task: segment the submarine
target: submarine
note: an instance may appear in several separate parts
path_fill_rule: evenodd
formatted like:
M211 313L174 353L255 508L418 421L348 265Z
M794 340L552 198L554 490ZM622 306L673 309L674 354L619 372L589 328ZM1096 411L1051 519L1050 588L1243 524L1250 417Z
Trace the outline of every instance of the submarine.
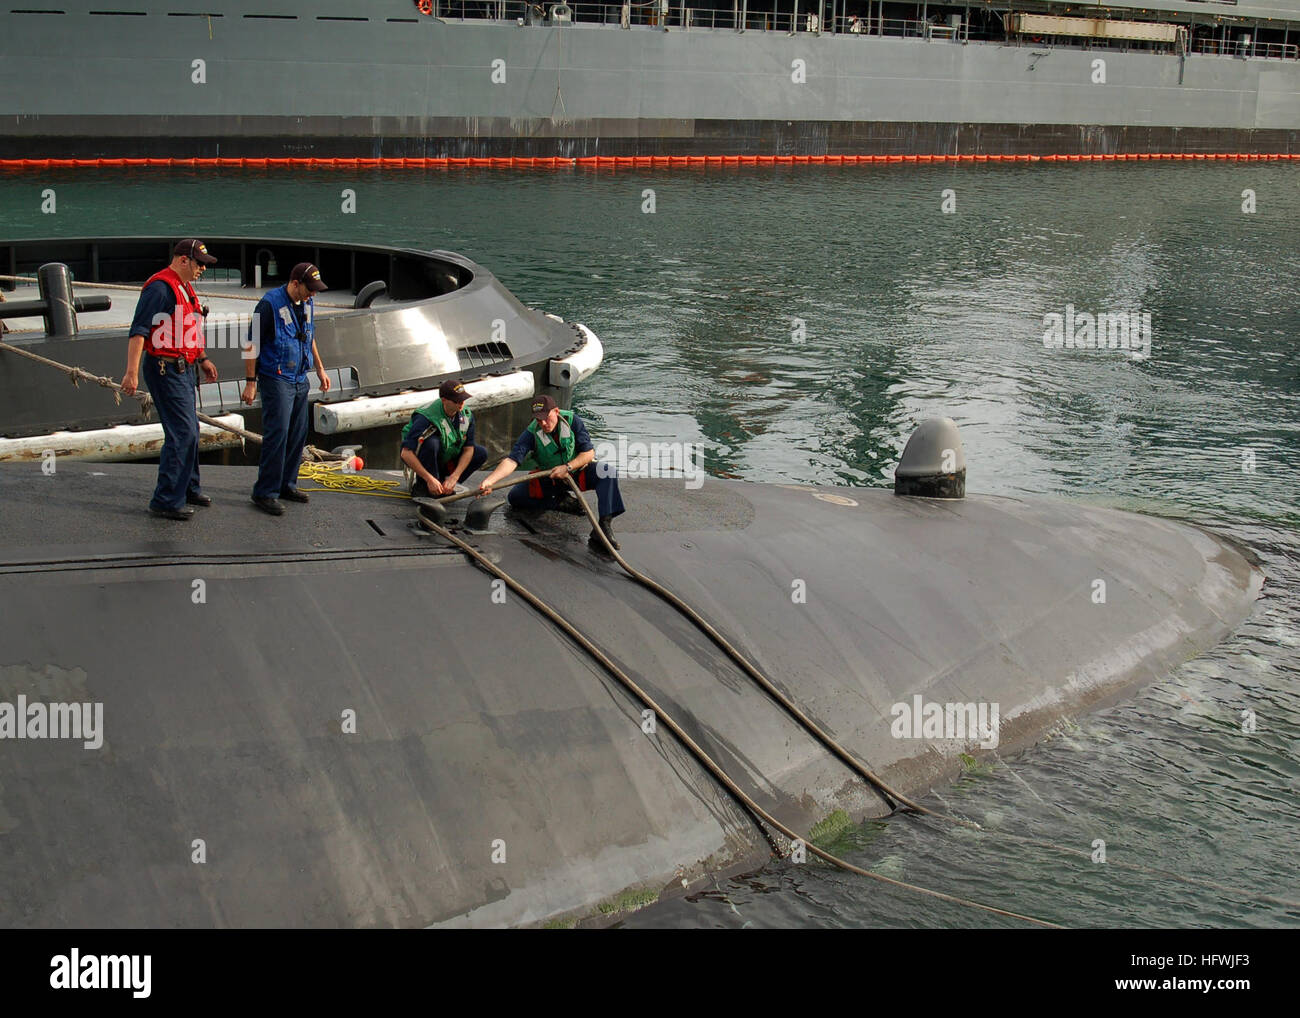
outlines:
M1027 748L1063 720L1116 701L1223 639L1249 614L1265 579L1251 551L1202 527L1063 499L993 496L967 491L964 452L951 420L925 421L908 442L891 489L664 478L624 479L617 560L587 547L587 518L497 511L497 502L465 499L432 515L401 497L373 497L396 473L365 470L342 488L302 481L312 501L272 520L248 506L249 467L204 466L204 489L214 500L179 534L140 510L153 469L133 463L0 463L0 611L0 925L8 927L480 927L565 925L604 914L619 900L653 901L797 852L831 815L909 822L898 805L957 775L963 757Z

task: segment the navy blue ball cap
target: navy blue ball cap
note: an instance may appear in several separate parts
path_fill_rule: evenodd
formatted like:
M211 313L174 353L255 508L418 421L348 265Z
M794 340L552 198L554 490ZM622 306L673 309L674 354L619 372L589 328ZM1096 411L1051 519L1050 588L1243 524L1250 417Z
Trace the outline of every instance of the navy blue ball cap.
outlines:
M535 399L532 403L530 409L535 419L539 421L544 421L552 410L558 408L556 401L551 396L542 396Z
M199 239L187 239L178 242L174 249L174 256L185 256L204 265L213 265L217 263L217 259L208 253L206 246Z
M458 403L463 403L470 397L460 380L446 380L440 385L439 394L441 398Z
M328 289L321 278L319 269L313 264L309 262L303 262L296 265L291 272L290 280L299 282L306 286L310 292L314 293L324 291Z

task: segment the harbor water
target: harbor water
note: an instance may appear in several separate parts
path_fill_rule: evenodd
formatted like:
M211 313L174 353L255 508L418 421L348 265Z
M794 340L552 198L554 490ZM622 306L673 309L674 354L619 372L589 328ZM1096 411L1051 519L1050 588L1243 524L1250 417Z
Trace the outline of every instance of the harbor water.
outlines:
M886 875L1074 927L1279 927L1300 925L1300 896L1300 367L1300 179L1293 164L1247 163L802 167L618 172L550 171L265 172L91 171L0 175L0 236L258 235L452 249L485 264L525 303L592 327L607 348L603 368L579 388L575 404L599 441L690 443L708 475L787 484L887 486L906 438L925 417L950 415L963 431L970 491L1016 497L1056 496L1193 521L1234 538L1258 554L1268 581L1251 618L1227 641L1117 705L1073 719L1028 751L986 758L922 801L996 829L1027 835L1148 869L1138 872L901 816L845 829L833 843L839 854ZM1006 926L1017 923L825 868L778 861L757 872L649 906L622 921L631 927ZM1082 322L1115 313L1133 326L1114 348L1086 347ZM1188 886L1152 871L1169 870L1207 883Z

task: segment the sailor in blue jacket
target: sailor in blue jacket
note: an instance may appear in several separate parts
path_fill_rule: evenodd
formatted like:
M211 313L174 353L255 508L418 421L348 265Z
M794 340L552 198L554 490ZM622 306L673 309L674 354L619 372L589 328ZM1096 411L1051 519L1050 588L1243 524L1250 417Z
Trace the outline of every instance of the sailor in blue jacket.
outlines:
M246 360L246 382L241 399L250 406L260 388L262 401L262 442L258 477L250 500L259 508L277 517L285 511L279 497L306 504L310 497L297 488L298 472L309 426L308 370L313 364L323 393L329 391L331 383L314 341L314 307L312 295L327 289L316 266L307 262L296 264L286 285L268 293L257 303L249 341L257 352L256 360Z

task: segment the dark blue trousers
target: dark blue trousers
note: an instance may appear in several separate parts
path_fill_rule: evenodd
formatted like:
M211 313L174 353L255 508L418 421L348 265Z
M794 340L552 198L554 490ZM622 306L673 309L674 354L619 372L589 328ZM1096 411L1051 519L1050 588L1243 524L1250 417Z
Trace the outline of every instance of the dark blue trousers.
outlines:
M620 516L625 510L619 488L614 464L604 464L598 467L594 461L573 477L581 491L595 490L597 494L598 518ZM542 478L512 486L507 496L510 505L520 508L549 510L555 508L563 495L571 490L566 482L557 482Z
M441 482L445 479L451 468L460 457L460 453L444 462L442 451L440 436L435 433L425 440L418 449L417 456L421 464ZM462 482L485 464L488 455L486 447L475 444L473 448L473 457L460 479ZM417 477L413 483L411 493L414 497L428 497L430 493L423 479Z
M276 498L283 491L297 486L298 474L309 425L309 384L306 379L296 382L286 380L279 376L258 373L258 386L261 395L263 440L257 480L253 492L255 497Z
M187 494L200 495L199 456L199 426L196 414L196 369L181 360L146 355L142 370L145 382L153 400L164 432L164 443L161 451L157 482L149 508L174 510L185 507Z

